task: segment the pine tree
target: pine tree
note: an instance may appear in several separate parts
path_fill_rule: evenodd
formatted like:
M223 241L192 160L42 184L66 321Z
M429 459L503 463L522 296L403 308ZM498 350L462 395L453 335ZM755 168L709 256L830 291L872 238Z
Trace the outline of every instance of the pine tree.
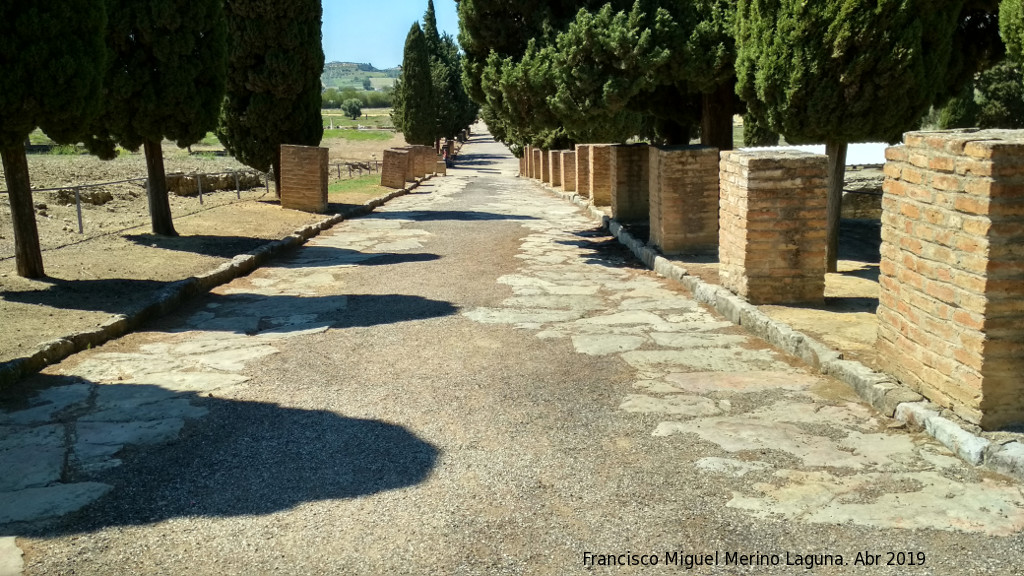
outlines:
M41 127L57 143L72 144L85 137L89 123L98 110L100 89L107 58L103 35L107 24L106 6L102 0L49 0L26 2L0 2L0 144L0 148L12 213L17 274L27 278L41 278L44 274L24 143L35 127Z
M224 12L221 0L157 0L146 2L131 0L107 0L110 17L106 38L112 57L105 76L102 113L97 117L92 136L86 143L93 152L106 160L115 157L115 143L131 151L144 147L148 173L148 198L152 229L155 234L175 236L169 201L163 159L162 142L166 137L183 148L198 142L216 127L219 110L223 98L227 48Z
M400 86L401 93L400 100L401 116L396 117L396 126L404 135L408 144L423 145L434 145L437 128L437 122L435 111L434 87L427 41L418 23L414 23L407 36L403 59L403 69Z
M229 51L226 94L216 134L230 154L241 162L258 170L267 171L272 167L280 189L280 148L282 144L318 146L323 136L321 108L321 76L324 64L321 36L322 7L320 0L224 0L227 13Z
M839 217L847 143L871 140L895 141L916 124L947 86L953 42L964 0L893 0L885 2L862 0L823 0L817 3L788 0L739 0L737 18L737 89L752 113L791 142L825 142L829 161L827 255L827 270L836 271Z

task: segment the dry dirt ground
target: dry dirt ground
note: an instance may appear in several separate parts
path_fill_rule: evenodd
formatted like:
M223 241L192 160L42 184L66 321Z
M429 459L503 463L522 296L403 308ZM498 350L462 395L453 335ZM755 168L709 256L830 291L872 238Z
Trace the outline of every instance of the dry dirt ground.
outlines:
M38 344L101 324L113 314L124 313L150 298L153 293L168 283L207 271L236 256L292 233L295 229L322 220L324 216L281 209L271 183L269 193L264 186L241 192L239 198L234 190L205 193L202 205L196 197L171 196L171 207L179 238L158 237L151 234L145 191L141 182L103 187L113 198L101 206L83 203L84 234L79 234L75 206L60 203L57 192L39 192L33 195L47 279L33 282L16 276L11 211L6 193L0 196L0 362L31 353ZM106 163L87 155L29 155L30 174L34 190L145 177L144 157L135 153ZM165 171L215 173L245 168L229 157L191 154L165 142ZM363 192L331 195L331 212L342 212L389 191L375 186ZM352 152L366 159L377 147L390 142L361 142ZM332 149L332 161L336 160L335 150L350 150L348 146L332 139L323 143Z

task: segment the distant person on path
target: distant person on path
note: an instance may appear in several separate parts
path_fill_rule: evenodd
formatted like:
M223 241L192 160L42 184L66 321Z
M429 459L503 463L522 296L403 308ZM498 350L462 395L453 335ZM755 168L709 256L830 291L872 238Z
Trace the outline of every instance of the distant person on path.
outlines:
M452 163L449 154L448 145L444 146L442 155L447 168L452 168Z

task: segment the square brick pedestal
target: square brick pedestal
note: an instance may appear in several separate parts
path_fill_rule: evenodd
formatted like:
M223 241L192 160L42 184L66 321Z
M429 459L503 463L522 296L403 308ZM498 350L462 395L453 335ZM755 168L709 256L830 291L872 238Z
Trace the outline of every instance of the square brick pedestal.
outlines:
M540 180L541 178L541 166L542 164L541 159L543 154L541 150L537 149L533 149L532 152L533 156L533 160L531 170L531 176L533 179Z
M590 169L591 145L577 145L576 150L576 192L582 196L590 197Z
M560 159L561 163L562 185L563 190L567 192L572 192L576 190L576 153L572 151L562 151Z
M281 206L285 208L316 213L323 213L327 211L328 201L328 174L329 152L328 148L288 145L281 145Z
M610 206L612 183L614 176L612 160L613 150L613 145L607 144L595 144L590 146L589 181L589 190L593 204L597 206Z
M801 152L756 152L728 151L721 153L720 176L720 278L722 285L755 304L799 303L820 303L824 301L827 157Z
M702 147L653 147L649 149L650 191L650 241L664 254L717 254L719 239L719 149Z
M1024 131L914 132L905 135L905 145L888 149L884 185L877 348L884 367L908 386L986 430L1024 423Z
M648 222L650 215L649 193L650 175L649 166L650 154L648 144L634 144L632 145L617 145L612 147L612 185L610 190L612 217L622 222Z
M549 176L548 181L552 187L561 187L562 182L561 163L561 155L562 151L558 150L553 150L548 152L549 158Z
M386 187L397 189L401 189L405 187L408 176L409 154L408 150L400 149L385 149L383 155L383 164L381 172L382 179L381 184Z

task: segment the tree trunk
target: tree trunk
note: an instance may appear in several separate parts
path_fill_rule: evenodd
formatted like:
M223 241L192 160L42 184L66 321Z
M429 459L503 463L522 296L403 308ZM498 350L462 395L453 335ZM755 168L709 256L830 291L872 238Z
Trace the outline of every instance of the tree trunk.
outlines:
M280 146L279 144L274 154L271 168L273 172L275 185L275 192L276 196L280 201L281 195L281 157Z
M843 142L826 142L826 153L828 157L826 254L826 271L832 273L837 272L840 221L845 172L845 166L848 144Z
M7 148L0 149L7 185L12 214L17 275L27 278L40 278L45 277L35 216L25 149L24 143Z
M148 202L153 234L168 236L178 236L173 226L172 216L170 208L162 152L162 144L158 141L145 140L144 145L148 176Z
M701 144L723 150L733 150L733 104L734 98L731 85L725 82L712 93L702 93Z

